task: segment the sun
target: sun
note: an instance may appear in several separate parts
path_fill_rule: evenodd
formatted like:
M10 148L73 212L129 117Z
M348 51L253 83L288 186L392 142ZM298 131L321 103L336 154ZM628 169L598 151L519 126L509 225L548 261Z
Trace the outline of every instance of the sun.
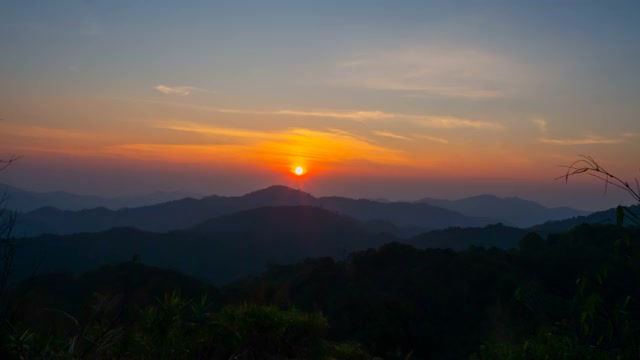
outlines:
M294 170L294 173L299 176L303 175L305 173L305 169L301 166L297 166Z

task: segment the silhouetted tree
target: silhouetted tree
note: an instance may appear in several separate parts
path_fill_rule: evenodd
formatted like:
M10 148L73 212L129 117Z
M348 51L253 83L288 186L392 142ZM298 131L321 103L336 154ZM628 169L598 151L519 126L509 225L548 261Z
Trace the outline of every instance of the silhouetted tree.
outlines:
M16 221L16 212L12 211L4 206L7 199L7 195L5 191L0 197L0 321L4 322L6 316L7 294L8 284L12 268L15 250L15 243L12 234ZM6 160L0 160L0 171L5 169L19 158L14 155Z

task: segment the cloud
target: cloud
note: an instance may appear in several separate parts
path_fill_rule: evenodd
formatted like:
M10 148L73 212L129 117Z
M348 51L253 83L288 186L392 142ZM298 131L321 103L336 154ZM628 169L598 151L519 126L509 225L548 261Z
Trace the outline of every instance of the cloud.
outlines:
M484 99L512 97L518 87L527 84L525 77L527 71L520 65L503 57L485 50L471 49L455 49L444 47L411 47L402 49L378 50L362 53L357 56L338 62L334 82L347 86L400 92L409 97L422 97Z
M454 128L471 128L476 129L499 130L503 130L504 128L501 124L493 122L477 121L452 117L443 117L421 116L416 116L412 118L416 124L426 127L435 128L453 129Z
M200 134L225 136L228 137L262 139L273 139L278 137L274 133L251 130L231 128L215 127L210 127L192 123L175 123L175 124L163 122L158 122L154 127L162 129L199 133Z
M623 140L619 139L606 138L596 137L585 137L587 138L575 139L560 139L540 138L539 141L543 143L549 144L560 145L585 145L608 144L615 144L623 142Z
M546 136L548 132L548 122L541 118L535 118L531 120L541 133L543 137L538 138L539 142L547 144L566 146L577 145L593 145L616 144L625 142L625 138L633 136L635 135L632 133L625 133L617 137L607 137L588 135L581 138L551 138Z
M330 112L322 111L281 110L269 113L276 115L288 115L297 116L335 118L352 120L357 121L402 121L402 120L426 127L451 129L452 128L469 128L480 129L503 130L503 125L493 122L480 121L451 117L414 115L397 113L389 113L381 111L332 111Z
M181 86L173 87L161 84L154 87L154 89L162 93L169 95L177 95L186 96L190 94L195 91L206 92L211 92L211 91L204 89L199 88L190 86Z
M281 115L285 115L311 117L340 118L360 121L373 120L386 120L395 118L397 115L387 113L380 111L345 111L341 112L329 111L312 111L290 110L279 110L272 113Z
M409 162L403 152L381 146L361 137L355 136L345 131L337 129L323 131L300 128L271 131L262 131L234 128L205 126L196 123L176 122L178 123L156 122L153 127L171 130L193 132L200 134L234 139L234 144L214 145L198 148L202 156L216 154L216 149L221 149L217 155L237 158L245 160L258 158L268 164L284 164L312 162L329 164L350 161L366 161L371 163L388 164L405 164ZM163 145L158 146L137 144L137 148L157 155L161 158L159 153L167 154L172 150ZM119 147L119 151L136 149Z
M447 139L436 137L425 135L415 135L415 137L427 140L444 144L448 144L449 142Z
M161 103L204 111L220 113L245 115L264 116L288 116L321 118L342 119L360 122L400 122L411 123L423 127L449 129L467 128L483 130L505 130L502 124L495 122L474 120L449 116L440 116L420 115L397 113L392 113L376 110L353 111L337 110L300 110L292 109L270 110L260 110L220 108L189 104L177 102L161 102Z
M532 121L539 130L541 133L546 134L547 132L547 121L541 118L534 118L536 119L532 119Z
M640 135L640 133L628 132L627 133L623 133L622 136L627 138L632 137L639 137Z
M406 140L411 141L412 139L401 135L388 132L380 131L374 131L373 133L378 136L386 137L395 139Z

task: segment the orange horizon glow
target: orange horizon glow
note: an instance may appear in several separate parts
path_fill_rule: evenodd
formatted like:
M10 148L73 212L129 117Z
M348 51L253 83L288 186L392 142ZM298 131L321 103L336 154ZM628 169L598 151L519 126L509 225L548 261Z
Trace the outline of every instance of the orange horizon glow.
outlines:
M411 178L448 178L530 180L535 179L547 180L558 176L557 165L571 163L573 156L553 150L560 145L534 139L527 141L504 140L496 142L503 134L499 131L490 132L487 138L466 136L463 130L450 131L446 134L433 131L434 136L423 139L424 133L377 131L350 128L346 126L261 128L216 125L206 122L149 119L132 125L124 131L121 127L104 129L24 124L8 121L0 122L0 139L6 147L24 157L60 159L70 164L76 162L72 158L94 158L95 167L110 161L129 162L138 169L178 165L182 168L224 168L235 174L256 173L289 174L296 178L305 178L312 167L314 178L359 176L364 177ZM630 159L625 163L615 159L613 149L602 148L598 158L603 162L616 164L622 175L633 177L635 173L625 173L625 169L634 169ZM629 140L616 146L629 148L634 145ZM607 142L601 139L599 143L584 146L606 146ZM629 133L625 139L633 139L634 134Z

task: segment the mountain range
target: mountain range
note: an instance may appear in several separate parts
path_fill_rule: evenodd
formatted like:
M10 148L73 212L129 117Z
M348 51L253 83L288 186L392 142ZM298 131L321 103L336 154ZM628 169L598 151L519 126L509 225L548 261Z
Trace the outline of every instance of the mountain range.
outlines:
M352 252L374 248L389 242L400 242L420 248L446 248L463 251L471 246L508 249L517 247L519 242L532 231L499 224L467 228L455 227L428 231L416 236L401 238L388 232L394 228L386 223L363 221L329 210L311 206L279 206L256 208L219 216L180 230L159 233L130 228L113 228L102 232L78 233L67 235L46 235L18 240L15 262L15 277L23 278L35 272L66 270L81 272L92 270L101 265L115 264L133 259L140 259L145 264L174 269L215 284L220 284L260 273L269 263L286 264L302 260L308 257L331 257L344 260Z
M7 194L5 204L3 204L6 208L20 212L29 212L44 207L51 207L63 210L78 210L102 207L114 210L119 209L152 205L188 197L199 198L204 196L195 193L177 192L155 192L143 195L123 197L112 197L112 198L87 195L80 195L62 191L46 192L39 192L29 191L5 184L0 184L0 194Z
M542 235L547 235L553 233L563 232L583 224L590 224L611 225L616 224L617 215L616 208L606 210L597 212L584 216L580 216L554 221L548 221L530 228L529 229ZM640 214L640 205L629 206L628 208L631 212L637 215Z
M40 203L48 205L32 211L24 211L20 216L16 231L17 236L35 236L46 233L57 234L70 234L80 232L97 232L116 227L133 227L144 231L163 232L188 228L212 218L245 210L268 206L313 206L337 212L368 223L372 227L383 227L390 233L404 237L412 236L433 229L444 229L450 227L479 227L496 223L525 228L551 220L563 219L586 215L586 212L569 208L547 208L534 202L515 198L501 198L485 195L453 201L436 199L424 199L417 202L406 202L378 201L337 197L315 197L302 191L282 186L273 186L241 196L210 196L199 199L187 197L145 206L117 208L117 201L123 204L127 201L151 202L160 201L162 197L180 197L181 193L163 193L124 200L89 197L58 192L54 193L32 193L17 189L8 189L9 199L8 207L18 202L23 210ZM72 210L97 203L108 204L112 205L76 210Z
M580 216L586 216L591 212L565 207L559 207L551 208L545 207L535 202L515 197L502 198L492 195L480 195L457 200L453 200L426 198L419 200L420 203L424 203L458 212L468 216L485 216L490 213L492 217L500 219L506 224L519 227L526 228L549 221L565 219Z
M149 206L111 210L104 207L77 211L61 210L51 207L45 207L20 215L15 234L19 236L33 236L45 233L58 234L66 234L103 231L116 227L133 227L144 231L163 232L189 228L212 218L240 211L270 206L312 206L337 212L362 221L380 221L389 223L413 234L432 229L440 229L454 226L465 227L477 227L501 221L495 218L467 216L460 213L423 203L395 202L382 203L364 199L352 199L340 197L323 197L317 198L307 193L283 186L273 186L268 188L236 197L211 196L200 199L186 198Z
M331 257L344 260L352 252L374 248L390 242L403 242L421 248L446 248L465 249L470 245L490 247L513 248L528 231L499 225L494 225L478 228L437 230L406 239L400 239L388 233L374 230L365 222L324 209L308 206L280 206L258 208L221 216L208 220L184 230L161 233L149 232L131 228L116 228L101 232L64 235L47 235L19 240L14 264L15 276L20 279L37 272L67 270L78 273L91 270L103 265L115 264L133 259L139 259L146 264L174 269L197 277L210 283L220 284L260 273L269 263L286 264L302 260L308 257Z
M307 206L281 206L252 209L211 219L185 230L162 233L147 232L131 228L117 228L95 233L78 233L70 235L46 235L18 240L14 265L16 278L28 276L34 271L43 272L66 269L75 272L87 271L102 265L113 264L139 257L146 264L175 269L213 283L223 283L261 272L268 263L286 264L301 260L307 257L329 256L341 259L354 251L371 248L396 240L393 236L383 233L372 233L364 223L328 210Z
M388 242L402 242L420 248L448 248L460 251L471 246L513 248L531 231L543 234L566 231L581 223L596 223L615 219L615 212L611 210L559 221L552 221L527 229L492 223L492 219L472 218L453 211L422 203L384 203L335 197L317 198L301 191L281 186L275 186L238 197L211 196L200 200L188 198L151 206L113 211L104 208L76 211L62 211L50 207L19 215L23 232L28 221L38 221L40 236L19 239L16 254L15 277L22 278L33 273L66 269L75 272L87 271L100 266L140 258L146 264L175 269L212 283L221 284L261 272L270 263L287 264L310 257L328 256L339 259L353 252L377 247ZM406 226L428 225L432 229L410 228L416 233L404 232L399 224Z

